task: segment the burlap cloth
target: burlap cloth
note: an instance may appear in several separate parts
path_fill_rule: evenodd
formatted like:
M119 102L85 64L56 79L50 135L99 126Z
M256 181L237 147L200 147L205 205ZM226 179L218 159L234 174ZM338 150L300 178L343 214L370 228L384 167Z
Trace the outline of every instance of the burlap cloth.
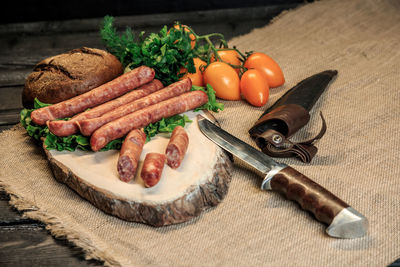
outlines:
M370 221L369 233L366 237L349 240L331 238L324 233L325 226L276 193L260 191L260 177L242 162L236 162L229 193L221 204L189 222L169 227L155 228L140 224L126 222L105 214L81 198L66 186L55 181L44 156L20 127L0 133L0 184L12 195L11 204L24 211L25 216L43 221L54 236L65 237L84 249L88 258L102 259L108 265L136 266L149 265L175 266L210 265L226 266L237 265L306 266L310 265L337 266L381 266L389 264L400 256L400 180L399 126L400 106L400 1L331 0L312 3L281 15L269 25L230 41L241 49L266 52L279 62L286 76L286 83L282 88L271 89L269 105L299 81L315 73L328 69L338 69L339 75L313 109L311 123L295 137L299 139L310 137L319 129L321 123L318 113L322 111L328 123L328 132L318 144L319 152L310 165L292 159L280 160L291 165L335 193L366 216ZM226 110L217 115L224 129L252 144L247 131L265 108L255 108L241 102L226 102Z

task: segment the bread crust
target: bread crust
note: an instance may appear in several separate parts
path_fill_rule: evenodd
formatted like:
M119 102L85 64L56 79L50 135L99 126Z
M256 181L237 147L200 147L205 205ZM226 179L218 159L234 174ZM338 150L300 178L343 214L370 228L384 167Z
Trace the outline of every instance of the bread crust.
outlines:
M22 103L25 108L29 108L33 107L33 101L35 97L45 103L57 103L81 94L99 86L113 79L122 74L123 70L123 66L115 56L103 50L92 48L83 47L81 48L72 50L65 53L44 59L35 66L32 73L27 77L22 95Z

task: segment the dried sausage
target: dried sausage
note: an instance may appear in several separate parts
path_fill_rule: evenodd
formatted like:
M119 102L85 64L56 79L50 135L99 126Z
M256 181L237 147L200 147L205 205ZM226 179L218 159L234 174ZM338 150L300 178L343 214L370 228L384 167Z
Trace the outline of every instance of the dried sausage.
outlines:
M155 73L153 69L145 66L141 66L126 73L120 76L115 79L85 93L62 102L35 110L31 114L32 121L36 124L40 125L44 125L47 121L62 118L70 117L87 109L98 105L122 95L127 92L154 79Z
M99 117L108 112L121 106L146 96L164 87L159 80L155 80L152 81L143 85L132 91L127 93L124 95L88 110L78 114L71 118L70 120L66 121L61 120L57 121L48 121L47 125L52 133L58 136L68 136L73 134L79 130L77 122L82 120L95 118Z
M31 117L34 123L40 125L44 125L47 121L62 118L70 117L87 109L98 105L122 95L127 92L154 79L155 73L153 69L145 66L141 66L126 73L109 82L102 85L83 94L50 106L45 107L35 110L31 113Z
M188 135L182 126L176 126L172 133L168 144L166 150L167 165L174 169L178 168L180 165L185 155L189 143L189 139Z
M135 175L140 157L146 138L146 134L140 129L135 129L130 132L125 139L121 148L119 157L117 165L117 169L119 174L119 179L125 182L129 182Z
M90 136L93 132L105 124L112 121L122 117L133 112L168 99L182 94L190 90L191 86L191 81L189 77L173 84L159 91L137 100L122 106L118 108L107 113L100 117L81 121L77 122L78 127L79 127L82 134L86 136Z
M202 91L192 91L170 99L163 101L127 115L104 125L95 131L90 138L90 144L93 151L98 151L109 142L115 139L122 137L132 129L140 128L152 123L159 121L160 119L170 117L198 107L204 104L208 101L208 97L206 93Z
M151 187L157 184L159 181L161 177L165 162L166 157L164 154L156 153L148 153L145 158L141 172L141 177L146 187Z
M165 88L140 99L119 107L105 114L100 117L86 120L78 121L77 124L80 129L81 133L86 136L90 136L93 132L105 124L112 121L120 118L126 115L149 106L171 98L182 94L189 91L191 88L191 82L190 78L187 78L172 84Z
M60 120L58 121L48 121L47 124L49 131L58 136L68 136L76 133L79 129L77 122L78 121L95 118L99 117L106 113L123 105L143 97L163 88L162 84L159 80L155 80L143 85L132 91L127 93L122 96L95 107L91 109L76 115L67 121Z
M110 122L97 129L92 135L90 139L90 144L93 151L98 151L109 142L115 139L122 137L133 129L141 128L151 123L154 123L163 118L167 118L187 111L198 107L204 104L208 101L208 97L206 93L202 91L191 91L176 97L166 100L154 105L149 106L145 108L129 114L116 120Z

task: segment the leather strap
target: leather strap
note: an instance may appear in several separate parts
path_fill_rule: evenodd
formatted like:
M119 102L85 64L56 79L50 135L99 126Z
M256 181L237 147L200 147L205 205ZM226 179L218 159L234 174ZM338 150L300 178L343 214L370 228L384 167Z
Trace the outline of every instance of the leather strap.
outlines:
M309 112L301 106L296 104L285 104L274 109L261 117L249 131L250 135L254 138L258 134L262 133L268 129L274 129L278 131L287 137L290 137L307 124L310 119Z
M264 153L273 157L297 157L305 163L309 163L316 154L318 150L314 143L322 138L326 131L326 122L321 112L320 114L322 121L322 126L320 132L314 137L308 140L301 142L293 142L285 138L285 136L279 132L272 129L270 129L262 133L257 135L255 140L257 144L262 150Z

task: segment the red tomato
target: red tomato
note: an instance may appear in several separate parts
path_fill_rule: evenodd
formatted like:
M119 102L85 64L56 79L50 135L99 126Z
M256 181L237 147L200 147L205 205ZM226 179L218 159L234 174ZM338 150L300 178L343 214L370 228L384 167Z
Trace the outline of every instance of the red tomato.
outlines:
M260 70L268 81L269 87L274 88L283 85L285 81L283 73L280 67L272 58L267 55L263 53L254 53L249 56L245 62L244 66L248 69L256 69Z
M227 100L240 100L239 76L233 68L227 64L222 62L212 62L206 69L203 74L205 84L210 84L216 92L216 97Z
M191 41L191 46L192 50L194 48L196 43L196 39L194 35L192 34L190 34L189 37ZM186 28L187 26L186 25L182 25L182 26L184 29L184 31L189 32L191 31L187 28ZM174 28L179 30L180 28L179 24L175 24L177 25L174 25Z
M236 50L219 50L218 53L219 57L226 63L239 66L241 65L241 61L239 60L239 56ZM210 62L214 62L215 60L213 55ZM234 68L237 73L239 74L239 68Z
M256 69L248 69L242 76L240 81L240 85L241 91L244 97L251 105L255 106L260 107L266 104L268 100L269 96L269 87L268 83L262 73L262 72Z
M188 77L192 80L192 84L198 86L204 86L203 77L203 75L201 71L199 70L200 66L204 65L204 66L208 65L204 61L198 58L194 58L194 64L196 69L196 73L188 73L186 69L185 68L181 68L180 72L183 73L183 72L187 72L181 79Z

